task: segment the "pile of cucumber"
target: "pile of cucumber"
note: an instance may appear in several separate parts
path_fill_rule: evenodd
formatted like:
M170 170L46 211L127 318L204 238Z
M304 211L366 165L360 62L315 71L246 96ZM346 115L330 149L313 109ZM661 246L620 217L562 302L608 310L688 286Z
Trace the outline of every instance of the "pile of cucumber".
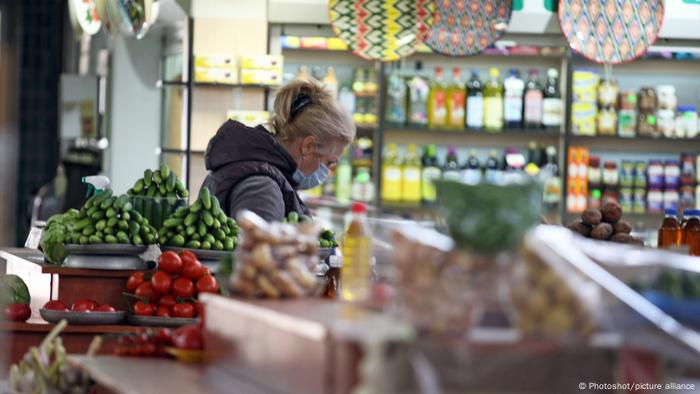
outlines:
M132 203L134 207L142 216L146 217L153 226L157 229L161 229L164 220L168 218L178 207L187 205L186 198L189 197L189 193L185 187L175 174L167 165L161 164L158 170L145 169L143 178L137 180L133 186L127 193L132 199Z
M335 238L335 234L333 230L324 228L321 231L319 235L319 248L333 248L339 246ZM283 219L284 223L296 224L305 222L312 221L312 218L306 215L300 215L295 212L290 212L287 217Z
M235 249L238 232L238 227L234 219L228 217L221 208L218 199L204 186L200 191L198 198L191 206L178 208L171 216L164 221L159 233L160 244L166 246L184 247L195 249L231 251Z
M157 243L157 230L151 225L147 219L134 209L128 195L114 196L112 190L108 189L88 199L78 213L77 217L71 228L71 232L65 239L73 244L123 244L148 245Z

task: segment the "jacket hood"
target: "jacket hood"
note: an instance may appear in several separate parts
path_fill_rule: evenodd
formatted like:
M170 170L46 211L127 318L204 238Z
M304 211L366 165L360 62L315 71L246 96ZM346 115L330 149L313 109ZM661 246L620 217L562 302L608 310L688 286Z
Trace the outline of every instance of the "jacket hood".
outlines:
M292 176L298 167L291 156L261 124L253 128L236 121L228 120L219 129L214 137L209 141L204 158L206 169L213 172L233 163L255 161L268 163L278 168L292 185L296 184Z

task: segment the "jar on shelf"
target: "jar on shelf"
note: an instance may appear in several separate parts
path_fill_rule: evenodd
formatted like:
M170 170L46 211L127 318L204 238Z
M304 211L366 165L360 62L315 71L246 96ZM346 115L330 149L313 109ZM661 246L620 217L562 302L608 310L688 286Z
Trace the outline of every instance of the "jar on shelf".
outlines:
M602 79L599 84L597 94L598 103L599 107L616 107L619 89L616 81L612 80Z
M657 120L655 112L640 112L638 116L637 129L638 135L646 137L660 137L660 133L657 128Z
M647 171L647 183L650 188L655 189L659 189L663 187L664 183L664 167L663 162L656 160L650 162Z
M678 106L675 125L677 138L696 138L698 134L698 114L694 106Z
M657 95L658 99L657 101L658 109L665 110L672 110L675 112L677 104L676 91L675 86L671 85L659 85L657 88Z
M647 211L650 213L659 213L663 212L664 198L664 194L661 189L650 189L647 195Z
M679 162L676 160L666 160L664 167L664 186L667 190L671 188L676 189L680 186L680 182L681 172Z
M607 136L612 136L616 135L617 119L617 113L614 107L610 106L600 108L598 112L597 123L597 127L598 135Z
M642 214L646 212L647 195L646 190L647 189L641 188L634 189L633 206L632 212Z
M676 138L675 121L675 111L670 109L658 109L656 118L657 124L657 129L659 134L667 138Z
M677 209L680 198L679 193L677 189L666 189L663 193L663 210L670 209Z
M602 177L603 183L606 188L613 187L617 187L619 184L619 175L617 165L617 163L613 161L606 161L604 164L604 168L602 173Z
M637 95L633 92L626 91L620 94L619 105L620 109L618 115L618 133L619 137L632 138L636 136L637 122Z
M625 187L622 187L620 190L619 203L622 208L623 212L630 212L633 210L633 206L634 198L633 189Z
M589 162L587 174L588 184L589 182L589 188L594 187L599 187L602 182L602 174L600 166L600 156L589 156Z
M695 162L696 158L694 154L683 153L685 154L681 154L680 167L680 181L682 185L694 185L696 182L696 173Z
M623 160L621 164L620 182L620 186L623 187L630 188L634 186L635 180L635 165L633 161Z
M646 162L642 161L636 161L635 164L635 177L634 186L640 188L646 188L647 184L647 180L646 176L648 167Z
M655 112L657 109L657 97L655 89L651 87L642 87L639 92L638 99L638 108L641 113L645 111L650 112Z

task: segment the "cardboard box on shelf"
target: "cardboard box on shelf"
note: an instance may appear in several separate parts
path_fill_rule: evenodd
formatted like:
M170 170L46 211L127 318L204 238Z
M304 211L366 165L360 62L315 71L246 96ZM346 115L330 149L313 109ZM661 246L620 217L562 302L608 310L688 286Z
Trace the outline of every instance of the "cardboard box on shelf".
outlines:
M235 69L223 68L201 67L195 67L195 82L204 83L238 84L238 74Z
M279 55L242 55L240 59L240 66L241 70L246 69L274 70L281 70L283 66L283 56Z
M235 57L230 55L224 54L212 54L208 55L195 55L195 68L212 68L237 70L238 63Z
M280 84L282 80L282 69L275 70L253 69L240 69L240 82L243 84L254 84L276 86Z

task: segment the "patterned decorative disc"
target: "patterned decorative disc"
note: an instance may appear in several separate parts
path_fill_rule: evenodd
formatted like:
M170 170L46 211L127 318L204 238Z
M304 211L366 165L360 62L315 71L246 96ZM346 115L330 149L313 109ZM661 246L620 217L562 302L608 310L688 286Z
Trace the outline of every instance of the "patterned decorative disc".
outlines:
M649 47L657 40L662 24L664 13L663 0L559 0L558 15L561 29L573 50L590 60L600 63L617 64L632 61L644 54Z
M436 6L434 22L429 29L426 39L426 44L434 51L442 54L454 56L464 56L477 54L490 46L504 34L509 24L512 10L512 0L435 0Z
M352 50L355 54L369 60L393 61L412 54L424 39L433 15L433 1L429 0L329 0L330 22L335 32Z

